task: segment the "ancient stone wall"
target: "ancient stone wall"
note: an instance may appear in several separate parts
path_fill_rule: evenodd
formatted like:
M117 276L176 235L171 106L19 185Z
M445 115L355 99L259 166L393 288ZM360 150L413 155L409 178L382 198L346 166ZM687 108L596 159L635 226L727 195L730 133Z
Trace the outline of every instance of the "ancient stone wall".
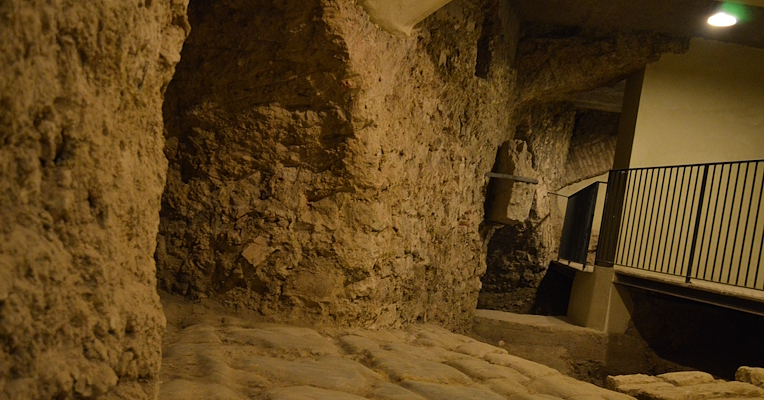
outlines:
M514 73L511 68L518 23L504 2L455 1L424 21L408 39L394 37L374 25L354 2L334 1L285 2L229 0L214 2L195 1L190 6L191 33L166 103L168 174L157 253L160 287L192 297L214 297L233 307L247 307L271 316L312 319L364 326L392 326L408 321L428 321L455 328L465 327L474 309L485 264L484 240L481 233L485 179L500 143L510 138L513 130ZM478 42L490 61L476 73ZM483 33L484 15L491 15L490 34Z
M132 399L155 398L160 358L160 336L165 323L156 291L154 253L161 194L165 178L166 162L161 150L163 144L161 107L164 89L171 79L188 28L184 1L79 2L11 0L0 2L0 399L90 398L105 395Z
M502 180L492 179L488 191L486 207L491 220L502 223L495 228L488 243L487 268L479 298L479 308L500 309L530 313L533 309L535 293L558 246L562 220L555 206L555 198L547 194L561 188L564 168L574 128L575 110L567 103L554 103L532 107L521 117L513 141L515 146L502 146L496 164L501 165L504 158L513 157L518 148L529 155L530 164L522 169L529 169L524 174L539 179L537 186L524 183L508 183ZM496 219L497 204L512 218ZM514 173L498 168L500 173Z
M537 293L551 261L556 255L563 216L557 215L557 207L550 207L548 194L568 184L570 179L566 164L571 153L575 162L590 153L579 154L578 150L586 147L586 138L572 142L574 112L560 103L569 94L593 89L608 83L619 81L665 53L685 52L689 42L646 32L620 32L606 33L567 27L557 27L523 24L517 47L518 100L515 106L522 111L517 114L517 131L514 138L500 149L498 161L494 168L512 174L510 166L515 166L525 152L532 154L533 176L541 183L532 189L521 183L500 182L493 179L489 186L486 202L486 215L489 220L505 224L489 230L487 269L479 299L479 307L523 313L546 313L560 308L539 305L557 304L556 299L537 299ZM585 176L601 166L593 166L585 171L577 171L575 176ZM612 123L606 117L606 127L598 125L601 121L590 121L606 131ZM607 156L608 149L591 148L592 152L600 150ZM550 284L557 287L559 282Z

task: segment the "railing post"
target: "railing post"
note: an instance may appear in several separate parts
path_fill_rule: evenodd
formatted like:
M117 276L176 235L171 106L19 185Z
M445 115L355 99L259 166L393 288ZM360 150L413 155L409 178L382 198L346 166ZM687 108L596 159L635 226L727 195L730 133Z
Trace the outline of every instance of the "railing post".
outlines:
M686 279L686 283L690 283L692 270L692 265L694 261L694 258L701 217L707 177L708 173L709 165L705 165L703 175L700 192L697 211L696 216L696 221L693 233L692 241L691 245L691 249L688 261Z

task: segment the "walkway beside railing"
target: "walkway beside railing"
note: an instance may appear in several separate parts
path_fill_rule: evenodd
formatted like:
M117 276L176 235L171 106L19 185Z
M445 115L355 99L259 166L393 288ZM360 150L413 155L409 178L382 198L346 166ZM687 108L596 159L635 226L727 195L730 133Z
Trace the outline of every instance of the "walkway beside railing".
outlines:
M761 206L764 192L764 160L749 161L616 170L610 172L597 253L597 265L617 265L684 277L686 282L696 279L764 291L764 211Z

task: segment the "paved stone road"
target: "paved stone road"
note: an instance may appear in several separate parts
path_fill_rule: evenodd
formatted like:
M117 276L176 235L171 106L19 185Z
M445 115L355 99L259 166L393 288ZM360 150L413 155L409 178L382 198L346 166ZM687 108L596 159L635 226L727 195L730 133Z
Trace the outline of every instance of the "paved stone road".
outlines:
M397 400L430 399L448 400L452 399L583 400L634 400L631 396L611 391L567 377L548 367L510 355L504 350L431 325L414 325L405 330L377 331L351 329L317 330L295 326L247 322L227 317L206 319L168 333L165 340L160 400L193 399L351 400L364 398Z
M607 378L608 388L633 396L640 400L694 400L717 399L764 399L764 369L758 368L741 367L736 374L736 381L730 382L716 379L708 373L696 371L678 372L664 374L656 376L650 376L641 374L613 376Z

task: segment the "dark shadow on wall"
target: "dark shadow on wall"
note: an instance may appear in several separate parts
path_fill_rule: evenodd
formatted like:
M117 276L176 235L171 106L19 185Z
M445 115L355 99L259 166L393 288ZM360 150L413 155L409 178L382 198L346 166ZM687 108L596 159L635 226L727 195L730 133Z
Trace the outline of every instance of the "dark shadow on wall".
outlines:
M655 352L662 358L690 368L705 371L723 379L732 380L738 367L743 366L764 366L764 317L734 310L637 289L628 289L635 304L632 315L633 327L629 334L641 336Z
M532 314L540 315L561 316L567 315L567 311L575 272L571 269L560 266L552 262L547 270L538 287L531 309Z

